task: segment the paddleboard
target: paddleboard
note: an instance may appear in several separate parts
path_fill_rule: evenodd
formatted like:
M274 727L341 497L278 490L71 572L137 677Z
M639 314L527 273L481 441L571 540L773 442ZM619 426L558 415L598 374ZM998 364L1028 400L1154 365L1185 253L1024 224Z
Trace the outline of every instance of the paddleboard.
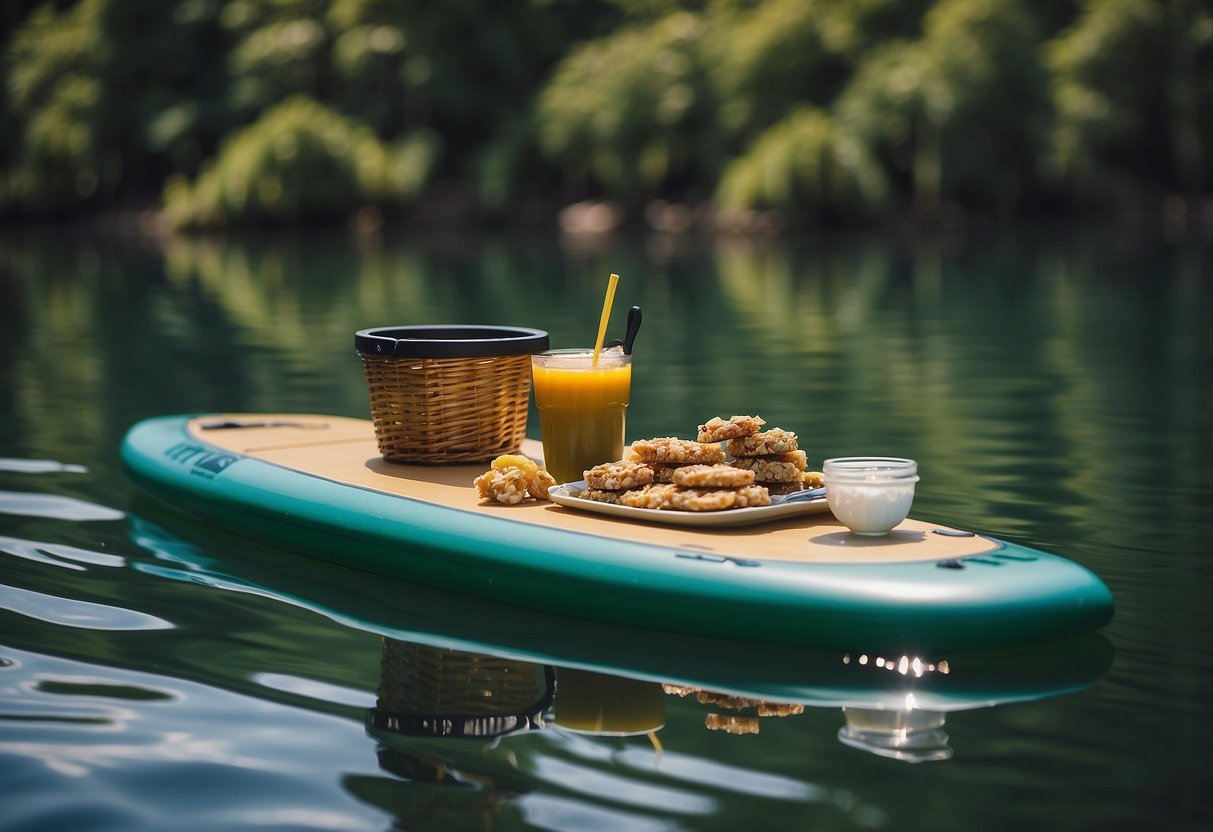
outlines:
M503 708L496 695L488 695L497 668L512 677L556 683L554 709L558 726L576 725L569 714L592 714L603 733L620 734L661 710L661 698L694 696L705 707L755 723L808 708L844 710L846 723L838 738L850 746L863 739L872 753L901 756L923 753L923 739L938 735L945 713L1025 702L1077 692L1091 685L1111 667L1115 651L1101 633L1089 633L1072 639L991 651L914 654L821 650L799 646L744 643L574 620L450 594L301 558L283 570L283 553L228 534L142 500L129 516L132 543L152 556L134 563L134 568L168 579L271 598L381 638L382 664L378 690L408 684L411 700L391 696L365 714L371 731L390 743L388 734L420 736L497 736L551 726L552 689L538 689L532 699L514 697L516 709ZM205 676L201 682L313 708L320 703L260 685L245 673L233 677Z
M738 525L649 522L545 500L508 505L480 501L471 481L489 465L400 465L381 458L370 421L325 415L221 413L156 417L133 425L122 443L122 459L133 480L172 508L300 555L410 583L560 616L666 632L834 649L985 649L1062 639L1098 629L1112 617L1112 596L1100 579L1080 565L1059 556L943 525L908 519L883 538L855 536L820 507ZM527 439L522 453L541 460L541 444Z

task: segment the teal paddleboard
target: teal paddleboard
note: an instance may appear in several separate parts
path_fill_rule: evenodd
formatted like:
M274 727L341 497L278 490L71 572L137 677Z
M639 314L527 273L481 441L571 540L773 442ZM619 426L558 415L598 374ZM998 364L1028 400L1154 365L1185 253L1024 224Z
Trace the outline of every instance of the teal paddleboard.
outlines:
M179 511L299 555L422 586L558 616L663 632L843 650L972 650L1031 644L1076 636L1101 628L1112 615L1112 596L1096 575L1066 558L938 524L908 519L883 539L853 536L821 505L751 517L735 524L722 524L719 518L656 517L639 520L535 499L513 506L481 502L471 481L489 465L399 465L382 461L369 420L294 414L208 414L152 418L134 425L123 441L122 458L132 478L153 496ZM522 451L540 457L539 444L528 440Z
M614 736L662 731L672 699L697 701L707 730L750 733L810 710L842 710L838 741L880 755L913 762L951 757L946 721L950 713L1026 702L1078 692L1092 685L1111 666L1115 652L1102 634L989 651L945 651L921 655L829 650L658 632L552 616L369 575L312 560L294 559L285 570L281 551L232 536L140 499L129 515L132 542L152 557L133 560L133 568L167 579L206 585L223 592L253 594L307 610L350 629L381 637L378 682L349 676L350 667L340 662L318 665L322 690L325 666L335 673L328 680L342 690L376 690L363 715L369 732L381 742L380 759L390 750L461 764L456 743L430 744L431 738L497 738L516 733L554 728ZM349 716L347 704L285 687L261 684L257 674L223 673L224 662L190 664L200 682L246 694ZM300 643L295 649L316 660L315 647Z
M1064 640L988 651L914 654L822 650L800 646L736 642L556 617L372 576L314 561L297 559L284 569L283 554L140 500L130 515L131 542L151 555L133 566L162 578L274 599L380 638L381 659L375 706L364 713L370 732L397 749L411 737L495 737L554 726L613 735L660 729L671 698L698 700L708 729L753 732L775 720L814 709L843 709L839 741L879 754L912 761L950 757L943 721L952 712L1008 705L1078 692L1092 685L1111 666L1115 651L1100 632ZM203 663L205 683L305 707L342 707L287 690L262 685L250 674L221 675L222 664ZM353 680L341 674L331 681L346 686Z

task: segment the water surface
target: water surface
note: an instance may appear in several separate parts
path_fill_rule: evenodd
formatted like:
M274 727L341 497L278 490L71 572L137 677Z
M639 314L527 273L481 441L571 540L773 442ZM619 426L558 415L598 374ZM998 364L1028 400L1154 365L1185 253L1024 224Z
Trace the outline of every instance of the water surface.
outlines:
M1213 463L1213 253L1207 243L1098 231L1025 232L967 239L821 238L786 240L459 238L353 240L339 235L147 242L34 230L0 237L0 789L2 829L741 829L1204 829L1210 821L1213 780ZM179 518L140 496L118 465L118 442L134 420L156 414L216 410L369 414L351 334L367 326L471 322L547 328L554 346L580 346L593 337L608 273L621 274L611 335L621 336L627 306L642 305L646 320L637 343L629 435L686 435L709 416L752 412L799 434L813 464L833 455L882 454L915 457L922 472L914 514L1066 555L1098 573L1116 596L1116 618L1094 639L991 656L918 656L934 669L899 668L900 658L825 655L586 628L323 567ZM918 711L943 714L932 761L918 764L840 742L844 703L891 709L911 695ZM463 739L426 736L414 725L387 731L374 719L385 703L477 717ZM461 673L480 682L472 701L422 701ZM587 731L584 715L609 705L611 718Z

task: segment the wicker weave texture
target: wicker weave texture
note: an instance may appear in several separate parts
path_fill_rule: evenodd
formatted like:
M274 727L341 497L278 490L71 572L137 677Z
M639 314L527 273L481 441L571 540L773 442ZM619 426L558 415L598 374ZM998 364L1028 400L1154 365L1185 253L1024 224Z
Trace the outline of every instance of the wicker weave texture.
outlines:
M543 702L547 694L541 667L532 663L384 639L382 646L378 707L387 712L421 714L458 714L477 716L518 713L534 707Z
M487 460L501 454L518 452L526 433L527 411L531 381L531 356L523 355L470 358L384 358L362 355L373 422L380 453L389 462L449 463Z

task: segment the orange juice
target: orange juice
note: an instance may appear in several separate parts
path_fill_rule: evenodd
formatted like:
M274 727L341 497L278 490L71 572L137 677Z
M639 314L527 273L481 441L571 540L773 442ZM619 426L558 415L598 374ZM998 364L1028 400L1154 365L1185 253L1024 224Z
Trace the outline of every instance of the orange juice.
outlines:
M665 726L665 694L660 683L616 677L592 671L564 668L558 668L556 672L557 694L555 698L555 723L572 731L603 735L624 736L649 733Z
M631 356L616 350L600 352L597 367L592 366L592 350L551 350L532 356L533 386L539 416L546 468L559 483L582 480L584 471L600 463L622 459L626 422L626 413L630 396Z

